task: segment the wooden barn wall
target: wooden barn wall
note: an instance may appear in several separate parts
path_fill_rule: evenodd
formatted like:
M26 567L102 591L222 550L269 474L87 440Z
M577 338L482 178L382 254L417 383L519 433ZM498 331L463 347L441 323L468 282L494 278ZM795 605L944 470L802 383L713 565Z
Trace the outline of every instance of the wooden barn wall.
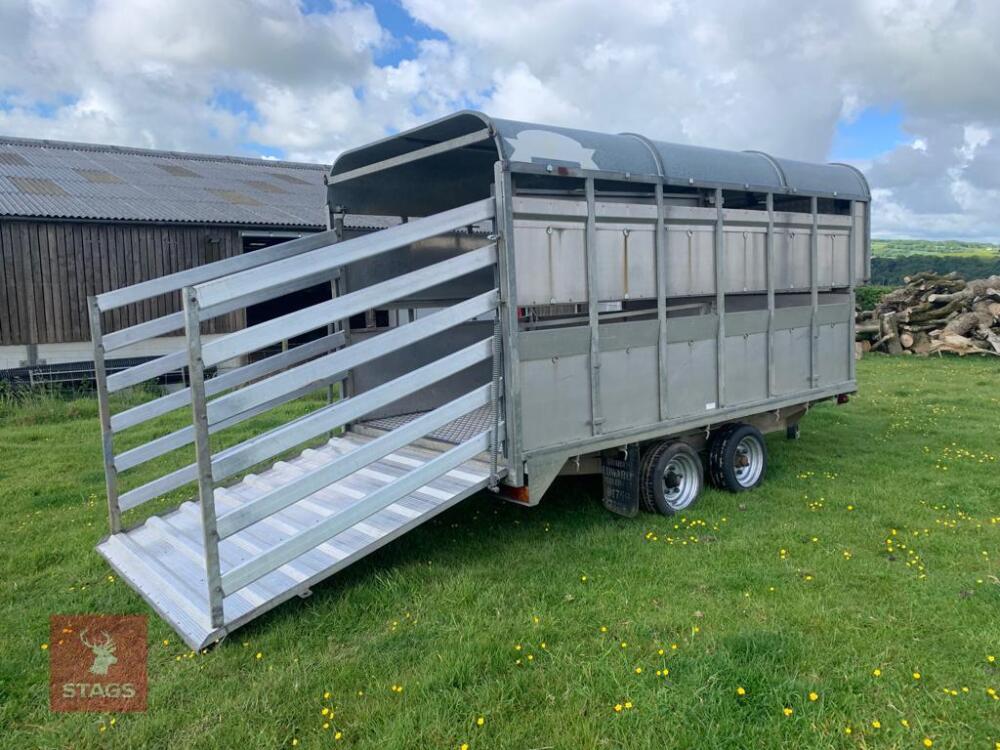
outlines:
M89 296L239 254L242 248L238 229L171 225L138 225L78 222L0 221L0 345L37 344L86 341L90 338L87 303ZM134 325L181 309L179 291L104 314L105 333ZM206 332L227 332L243 326L242 310L206 323Z

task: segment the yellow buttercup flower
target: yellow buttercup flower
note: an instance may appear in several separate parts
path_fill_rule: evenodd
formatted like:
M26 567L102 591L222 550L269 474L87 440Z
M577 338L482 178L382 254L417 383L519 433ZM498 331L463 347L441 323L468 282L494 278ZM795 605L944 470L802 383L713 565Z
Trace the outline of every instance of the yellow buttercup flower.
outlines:
M736 694L741 697L746 695L746 691L742 686L738 686L736 690Z

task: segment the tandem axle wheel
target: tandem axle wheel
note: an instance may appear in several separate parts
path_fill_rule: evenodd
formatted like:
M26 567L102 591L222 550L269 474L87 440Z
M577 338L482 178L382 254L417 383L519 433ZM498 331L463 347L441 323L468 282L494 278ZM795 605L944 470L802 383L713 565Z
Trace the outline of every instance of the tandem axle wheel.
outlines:
M733 492L745 492L759 485L763 480L766 472L767 458L767 448L762 434L756 427L742 423L735 423L724 426L711 435L708 447L708 477L713 486Z

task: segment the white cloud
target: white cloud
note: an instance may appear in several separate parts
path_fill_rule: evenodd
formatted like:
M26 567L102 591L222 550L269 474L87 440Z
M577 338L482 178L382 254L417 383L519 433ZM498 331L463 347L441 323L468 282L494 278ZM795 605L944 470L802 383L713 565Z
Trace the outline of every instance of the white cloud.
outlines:
M303 13L296 0L0 0L0 133L235 153L251 141L282 149L290 158L329 161L344 149L470 105L500 116L602 130L640 132L656 138L738 149L755 148L790 157L825 160L838 122L855 120L868 107L897 107L905 117L899 145L865 163L878 197L873 225L877 233L1000 238L1000 216L995 211L1000 181L1000 46L995 43L1000 4L989 0L822 0L812 3L759 0L743 3L718 0L537 2L533 0L401 0L416 21L442 33L448 38L419 41L411 58L382 67L375 61L401 44L362 0L335 0L329 13ZM236 91L253 106L250 112L212 104L218 91Z

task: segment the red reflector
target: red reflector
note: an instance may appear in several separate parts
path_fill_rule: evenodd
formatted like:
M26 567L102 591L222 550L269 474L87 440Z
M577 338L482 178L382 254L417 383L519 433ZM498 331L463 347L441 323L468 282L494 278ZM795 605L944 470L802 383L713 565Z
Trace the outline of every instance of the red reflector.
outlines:
M529 490L527 486L516 487L505 485L501 485L499 489L500 495L506 499L518 502L526 503L530 502L529 494Z
M850 399L849 394L839 394L837 397L837 404L840 405L848 403Z
M518 307L517 310L517 316L519 319L525 317L525 308L523 307Z

